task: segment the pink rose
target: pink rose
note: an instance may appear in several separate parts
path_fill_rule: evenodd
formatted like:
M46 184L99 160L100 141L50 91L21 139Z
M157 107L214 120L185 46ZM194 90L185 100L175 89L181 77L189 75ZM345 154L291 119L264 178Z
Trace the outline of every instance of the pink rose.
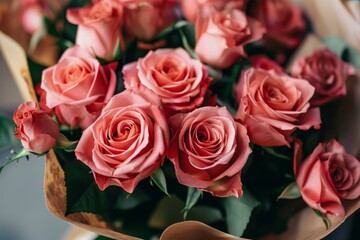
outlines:
M31 101L21 104L13 116L13 119L17 127L15 131L15 137L21 140L23 147L27 150L35 153L40 154L47 152L54 147L55 147L57 139L60 136L59 127L52 117L49 116L45 111L41 110L36 102Z
M168 116L178 112L189 112L202 105L210 80L207 69L202 65L200 61L192 59L186 51L181 48L176 49L160 49L155 51L151 51L143 58L141 58L136 62L125 65L123 69L125 88L131 88L140 84L149 89L161 98L165 110Z
M226 68L233 64L237 59L246 57L247 55L244 48L246 44L259 40L261 38L265 31L261 24L256 20L245 15L245 13L235 8L222 11L221 12L217 11L213 12L209 17L198 17L196 25L196 37L197 41L195 51L201 61L217 68Z
M45 11L45 7L46 7L44 2L40 0L22 0L20 8L19 15L20 22L23 28L27 33L32 34L42 29L43 25L43 19Z
M121 33L123 10L123 6L115 1L117 0L103 0L87 7L68 9L66 18L70 22L79 26L76 35L76 44L94 53L95 55L107 60L113 60L116 49L120 44L122 49L124 44Z
M306 79L315 87L315 93L311 101L311 105L321 105L330 101L340 96L346 95L346 85L345 83L348 77L355 74L355 70L352 66L347 64L340 59L339 59L337 55L326 49L316 51L310 56L296 59L291 68L291 74L295 77Z
M296 180L304 201L311 207L318 210L323 213L337 215L345 215L345 211L341 203L341 199L357 199L360 195L360 161L348 153L346 153L342 145L333 139L327 143L320 143L310 155L301 163L301 147L298 142L295 146L295 155L294 162Z
M174 164L177 178L180 183L184 185L197 188L201 190L211 192L214 196L225 197L233 195L237 197L242 197L242 184L240 178L240 173L246 162L251 151L249 144L249 140L245 127L234 120L231 114L227 111L225 107L205 107L199 108L188 114L178 114L170 118L170 125L171 129L174 134L170 142L170 148L167 156Z
M266 44L270 47L283 48L293 48L299 45L305 35L306 27L300 8L293 4L287 0L258 0L253 7L253 16L261 22L265 27L267 31L265 36L265 40Z
M100 189L103 190L109 186L114 185L122 187L127 192L132 193L139 182L148 177L162 165L169 145L169 131L166 119L162 111L160 99L148 90L144 88L140 88L135 92L128 89L119 94L115 95L104 109L100 117L88 128L84 131L82 136L75 151L76 157L85 164L92 170L95 180Z
M45 103L49 109L56 108L60 123L69 125L73 128L77 126L84 128L88 127L99 115L104 105L108 102L115 92L116 80L115 68L118 65L115 63L103 66L87 51L77 46L66 50L56 65L48 68L43 71L41 87L46 93L42 95L45 99Z
M196 15L197 15L199 11L206 12L210 12L212 7L215 10L220 11L224 9L226 5L230 5L230 4L241 10L245 10L246 2L246 0L180 0L181 8L183 14L186 19L190 22L194 24L196 19Z
M236 87L236 92L239 103L237 117L246 124L248 132L251 142L264 146L280 146L285 145L289 146L290 135L297 129L307 130L311 127L319 128L321 123L319 108L310 108L309 101L314 93L314 88L306 80L293 78L283 73L277 73L274 71L267 71L260 69L251 68L243 72L240 80Z
M250 61L253 65L254 68L259 68L265 70L273 70L279 73L283 73L284 71L284 69L276 62L272 60L265 55L255 55L249 58Z
M143 40L152 40L156 35L176 21L175 6L176 0L116 0L124 4L125 10L124 12L125 16L125 27L127 32L131 35Z

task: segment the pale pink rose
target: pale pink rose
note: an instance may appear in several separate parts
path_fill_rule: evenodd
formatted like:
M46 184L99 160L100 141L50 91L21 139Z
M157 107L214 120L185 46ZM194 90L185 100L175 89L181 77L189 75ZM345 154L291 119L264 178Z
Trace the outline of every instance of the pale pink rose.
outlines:
M289 146L289 142L291 135L296 129L307 130L312 127L319 128L321 123L319 108L310 108L309 101L314 93L314 87L309 84L307 80L293 78L283 73L278 73L272 70L268 71L251 68L242 73L242 75L236 87L236 93L239 106L237 113L237 117L246 125L251 142L264 146L280 146L285 145Z
M87 7L69 9L66 16L67 20L71 23L78 25L76 36L76 44L94 53L95 55L107 60L111 60L114 58L114 54L119 45L120 45L121 50L124 46L121 29L123 22L123 6L115 0L103 0Z
M141 87L136 92L128 89L113 97L103 111L100 117L88 128L84 131L82 136L75 151L76 157L85 164L92 170L96 182L100 189L103 190L111 185L119 186L129 193L133 192L137 184L143 179L147 178L161 166L164 160L169 144L169 133L168 124L161 108L161 101L149 90Z
M45 11L43 2L39 0L27 1L22 0L24 1L21 1L21 5L19 13L20 22L23 28L27 33L32 34L42 29L43 27L43 21L44 13Z
M306 25L302 15L302 12L300 8L292 3L288 0L258 0L253 7L252 11L252 15L262 23L265 27L267 31L264 39L267 46L273 48L273 47L280 48L294 48L300 44L305 35L306 29Z
M311 105L321 105L330 101L340 96L346 95L346 81L350 76L355 74L355 69L350 65L342 61L338 56L327 49L323 49L314 52L311 56L298 58L291 67L291 74L295 77L306 79L315 87L315 93L311 101Z
M214 196L225 197L233 195L240 198L243 194L240 173L246 162L251 151L249 144L249 140L245 127L234 120L232 115L227 111L225 107L203 107L197 109L190 113L186 114L178 114L170 118L170 126L173 133L174 133L170 142L170 148L167 157L173 162L177 179L181 184L209 192Z
M215 10L220 11L227 7L225 6L227 5L231 5L241 10L245 10L246 2L246 0L180 0L181 8L182 12L184 16L189 22L194 24L196 19L196 15L197 15L199 11L206 12L210 12L212 7Z
M177 18L175 10L176 0L114 0L123 5L124 7L124 22L127 34L136 37L142 40L151 40L159 33L167 27L174 23ZM95 0L94 2L99 2L99 0Z
M84 49L76 46L66 50L57 64L44 70L42 76L41 88L46 92L42 96L41 103L45 102L46 106L51 109L55 109L60 122L69 125L73 128L79 126L83 128L87 127L99 116L101 111L104 106L110 99L113 95L115 91L116 79L115 69L117 65L116 63L110 64L105 66L101 66L94 56Z
M341 144L333 139L327 143L320 143L310 155L301 163L301 145L298 141L295 146L296 151L295 152L294 163L296 180L304 201L311 207L325 214L341 215L345 215L345 211L341 201L341 199L357 199L360 195L360 161L346 152Z
M47 152L51 149L55 147L56 141L60 134L58 125L51 116L48 115L45 111L41 110L36 102L31 101L21 104L13 116L13 119L16 125L15 136L16 138L20 139L23 146L26 150L39 154Z
M199 16L196 23L196 37L197 41L195 51L201 61L214 67L222 69L231 66L237 59L246 57L247 55L244 48L247 44L261 39L262 35L264 34L265 30L259 22L251 17L247 17L245 13L235 8L227 10L213 12L210 16L206 17Z
M192 59L184 49L180 48L176 49L160 49L155 51L151 51L143 58L141 58L136 62L125 65L123 69L123 73L124 83L126 88L131 88L140 84L151 90L155 94L160 97L167 115L171 115L178 112L188 112L193 110L203 104L204 99L210 80L207 69L202 65L200 61Z
M252 63L254 68L259 68L265 70L273 70L279 73L285 72L284 71L284 69L276 62L272 60L265 55L254 55L249 58L250 62Z

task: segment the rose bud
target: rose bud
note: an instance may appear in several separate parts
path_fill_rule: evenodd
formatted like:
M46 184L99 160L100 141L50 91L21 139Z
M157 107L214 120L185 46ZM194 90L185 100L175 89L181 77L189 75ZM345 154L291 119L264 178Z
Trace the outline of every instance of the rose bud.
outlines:
M122 49L124 46L123 38L121 32L123 13L123 6L119 3L113 0L104 0L92 5L80 8L75 8L67 10L67 19L70 23L78 25L76 36L76 44L83 48L85 48L97 56L110 61L114 58L114 53L119 44Z
M163 164L169 143L169 133L168 124L163 112L160 99L149 90L141 86L135 91L128 89L114 96L103 110L101 116L90 126L84 131L75 150L76 157L91 169L98 187L103 190L112 185L119 186L129 193L132 193L139 182L148 177L153 173Z
M251 68L242 73L242 75L235 89L239 105L237 116L247 127L248 134L252 143L264 146L289 146L290 136L296 129L307 130L312 127L319 128L321 123L319 108L310 108L309 101L314 93L314 88L307 80L293 78L283 73L278 73L273 70L269 71Z
M300 44L303 39L305 35L306 27L305 22L302 16L302 12L300 8L287 0L257 0L254 5L252 11L252 15L262 23L265 27L267 31L264 40L265 43L268 47L275 48L273 47L285 49L290 48L294 48Z
M109 64L104 66L100 65L99 61L88 51L77 46L66 49L57 64L44 70L42 76L41 88L46 92L41 94L40 103L48 108L53 109L61 124L70 125L71 129L77 127L86 128L99 116L103 108L113 95L115 91L116 81L116 77L115 70L118 63Z
M345 211L341 201L341 199L349 199L347 200L357 199L360 195L360 163L358 159L347 153L342 145L333 139L327 143L320 143L310 155L301 163L301 146L298 141L295 146L294 168L297 183L304 200L309 206L325 214L340 215L345 215Z
M42 154L47 152L51 149L55 147L57 139L60 134L58 125L52 117L48 115L45 111L41 110L36 102L31 101L21 104L13 116L13 119L16 125L15 136L16 138L20 139L23 146L26 150L39 154Z
M256 20L250 17L247 17L244 12L235 8L227 9L221 11L216 11L208 16L198 16L196 24L196 37L197 41L195 51L201 61L214 67L221 69L229 67L238 59L247 57L247 55L244 48L247 44L261 39L265 31L262 25Z
M125 87L130 88L134 87L140 84L149 89L161 99L167 116L180 112L189 112L202 105L211 79L208 75L208 69L198 60L193 60L183 48L176 49L161 49L154 51L150 51L144 58L140 58L137 62L131 63L124 66L123 71Z
M170 142L170 148L167 157L173 162L177 179L181 184L209 192L215 196L222 197L235 196L239 198L243 195L240 173L246 163L251 151L249 144L249 140L245 127L234 120L232 116L225 107L203 107L186 114L178 114L170 118L170 128L174 134Z
M310 102L313 105L322 105L340 96L346 95L346 80L352 75L356 73L355 69L350 65L342 61L338 56L327 49L323 49L314 52L311 56L299 58L295 61L291 67L291 74L295 77L306 79L315 87L315 93Z

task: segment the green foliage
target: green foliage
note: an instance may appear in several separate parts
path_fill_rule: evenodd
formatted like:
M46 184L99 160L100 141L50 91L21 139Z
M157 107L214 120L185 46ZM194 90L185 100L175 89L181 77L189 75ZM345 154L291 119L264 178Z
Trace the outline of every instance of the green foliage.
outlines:
M187 197L186 200L184 209L181 211L183 211L183 215L184 221L187 217L188 213L193 206L194 208L194 206L198 201L203 194L203 192L196 189L197 188L188 187Z
M26 157L27 160L30 153L30 152L25 149L23 149L19 152L17 153L13 152L13 151L11 152L16 154L13 157L9 158L7 162L3 165L0 168L0 174L4 168L8 165L14 162L18 162L18 160L24 157Z
M322 220L325 226L326 230L328 230L330 226L331 223L327 215L323 213L320 212L320 211L313 209L314 213L319 217L323 219Z
M162 191L167 195L170 197L170 196L167 191L167 187L166 180L165 176L160 167L158 170L151 175L151 179L159 188Z
M294 199L299 198L301 197L301 193L296 182L292 182L294 183L289 184L284 190L278 198L279 199Z
M119 188L115 187L109 187L103 191L99 189L94 180L93 176L90 171L90 169L81 162L77 160L73 159L73 161L68 161L64 166L66 189L67 187L67 204L66 215L73 213L83 212L99 214L103 214L113 209L117 199L119 192Z
M19 140L14 137L15 125L15 124L11 118L7 116L3 115L0 115L0 150L6 149L16 145L19 145Z
M226 220L228 231L231 234L235 236L242 236L250 220L253 209L261 204L248 192L244 189L243 197L239 198L234 197L230 197L223 199L223 206L225 210L226 216Z

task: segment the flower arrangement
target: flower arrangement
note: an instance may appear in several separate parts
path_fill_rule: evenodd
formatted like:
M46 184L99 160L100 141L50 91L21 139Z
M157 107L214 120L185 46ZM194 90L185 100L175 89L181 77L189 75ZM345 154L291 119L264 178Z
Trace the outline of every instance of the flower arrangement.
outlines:
M326 44L304 56L293 55L310 30L302 10L287 0L222 1L174 0L75 0L61 2L61 7L53 8L53 1L23 1L21 19L27 19L28 14L37 14L44 20L33 25L23 20L25 30L33 34L32 47L40 46L37 36L47 35L56 40L57 52L54 62L46 66L29 58L30 75L24 79L36 90L33 100L22 104L14 114L15 137L20 140L24 149L10 159L8 164L30 154L47 155L45 190L49 209L59 217L108 237L124 239L143 238L159 238L165 229L162 239L173 239L170 232L176 227L175 223L190 220L202 222L224 232L222 237L270 238L287 232L294 223L293 218L305 209L323 222L321 233L312 237L324 236L346 217L359 207L360 187L360 161L347 150L339 130L336 115L345 105L348 91L347 83L356 77L356 68L336 54L336 44ZM195 226L196 222L188 221L189 225Z

